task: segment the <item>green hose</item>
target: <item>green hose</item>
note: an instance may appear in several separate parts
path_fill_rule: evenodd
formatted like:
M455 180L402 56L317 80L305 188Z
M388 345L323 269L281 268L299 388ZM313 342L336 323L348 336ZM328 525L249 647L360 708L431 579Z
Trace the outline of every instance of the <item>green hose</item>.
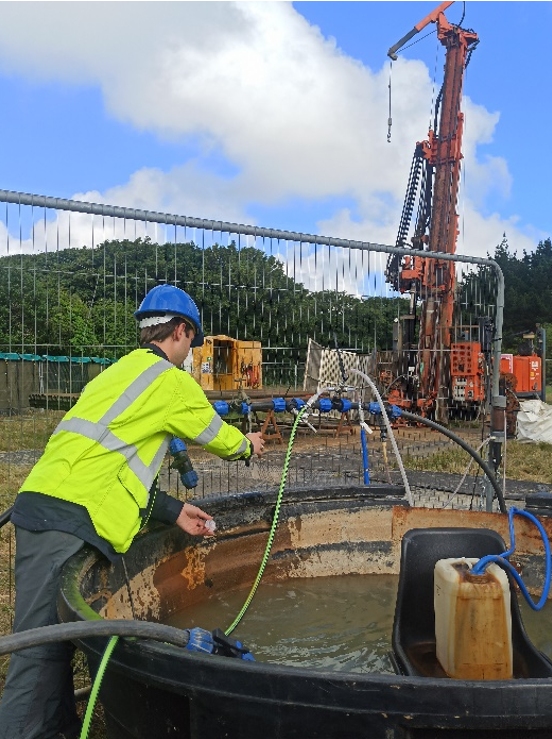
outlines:
M92 688L84 718L81 732L80 739L87 739L93 712L104 675L108 662L119 638L117 635L110 638L106 647L99 666Z
M226 637L232 633L242 619L258 588L269 558L278 522L280 508L289 468L289 463L296 432L301 416L307 408L303 406L297 413L291 432L282 473L271 529L261 564L254 583L244 604L237 617L225 632ZM117 643L119 637L114 636L109 641L102 657L92 688L81 730L80 739L87 739L93 712L97 698L108 662Z
M307 410L306 405L298 411L291 431L283 467L281 479L271 528L262 561L254 583L241 610L230 626L226 629L225 634L227 636L233 632L242 619L256 592L267 564L270 554L278 522L280 508L287 477L291 452L293 445L298 424L303 413Z

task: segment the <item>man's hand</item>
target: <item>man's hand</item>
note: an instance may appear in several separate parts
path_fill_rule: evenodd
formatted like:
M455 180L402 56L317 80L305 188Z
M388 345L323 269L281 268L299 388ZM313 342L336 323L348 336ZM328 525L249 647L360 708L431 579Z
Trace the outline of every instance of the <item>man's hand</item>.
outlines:
M205 522L212 520L212 516L206 513L197 507L188 503L185 503L175 523L185 532L193 536L214 536L213 532L205 526Z
M252 457L254 453L255 454L260 457L264 452L264 440L262 436L261 432L254 432L246 434L246 437L252 442L253 447Z

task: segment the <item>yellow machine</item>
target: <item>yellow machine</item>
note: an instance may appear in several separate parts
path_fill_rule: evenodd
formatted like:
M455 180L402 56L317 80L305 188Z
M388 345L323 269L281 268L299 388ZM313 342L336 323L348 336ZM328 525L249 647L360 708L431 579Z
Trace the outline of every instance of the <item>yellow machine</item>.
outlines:
M193 359L192 374L204 390L221 391L235 391L241 389L255 389L262 388L262 351L260 342L239 340L223 335L205 336L204 346L193 348Z

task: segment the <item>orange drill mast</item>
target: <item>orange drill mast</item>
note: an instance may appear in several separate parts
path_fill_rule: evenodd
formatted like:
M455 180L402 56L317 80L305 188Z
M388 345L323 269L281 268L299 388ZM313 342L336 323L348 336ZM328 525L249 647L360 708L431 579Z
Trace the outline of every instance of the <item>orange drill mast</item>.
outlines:
M412 245L413 256L389 258L386 273L387 279L401 292L411 293L411 322L407 332L407 348L415 349L414 320L419 305L419 331L416 352L418 383L413 400L418 411L424 414L435 414L439 421L448 421L448 405L451 395L450 371L456 280L454 263L445 260L429 259L415 253L420 251L455 253L458 234L458 215L456 211L462 154L463 115L461 105L464 72L472 52L478 42L478 34L447 22L444 12L453 2L443 2L388 51L390 58L397 59L396 52L411 38L430 23L436 23L438 39L446 48L444 79L437 101L434 125L429 131L427 140L417 143L415 154L396 244L402 247ZM411 242L407 243L411 218L419 187L417 220Z

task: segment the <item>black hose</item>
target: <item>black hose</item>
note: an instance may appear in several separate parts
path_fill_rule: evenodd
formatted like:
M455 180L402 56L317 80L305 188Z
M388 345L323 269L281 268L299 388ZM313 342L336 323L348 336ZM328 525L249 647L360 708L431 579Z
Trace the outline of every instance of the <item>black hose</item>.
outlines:
M35 628L9 635L0 638L0 656L27 648L60 641L70 641L83 638L120 636L124 637L143 638L167 643L184 648L190 639L188 630L178 629L174 627L152 622L119 619L113 620L100 619L96 621L88 621L64 623Z
M11 514L13 510L13 506L10 507L10 508L5 511L1 514L0 515L0 528L1 528L10 521L11 517Z
M489 464L468 444L460 437L445 427L427 418L405 411L401 409L401 416L407 419L415 422L424 424L438 431L449 438L454 441L466 451L468 452L486 474L497 496L499 504L500 511L506 515L507 509L502 491Z

